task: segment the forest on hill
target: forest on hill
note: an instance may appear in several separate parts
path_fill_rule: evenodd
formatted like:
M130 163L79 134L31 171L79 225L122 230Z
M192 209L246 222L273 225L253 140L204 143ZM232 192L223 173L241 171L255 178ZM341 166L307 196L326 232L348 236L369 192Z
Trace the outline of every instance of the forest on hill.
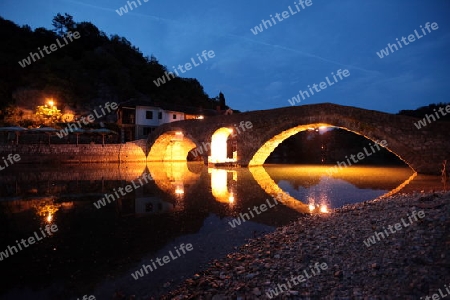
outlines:
M10 21L0 17L0 34L2 38L0 45L0 111L6 112L8 107L20 107L26 109L33 109L47 98L57 99L58 104L68 105L72 109L89 108L108 101L122 102L131 99L140 99L163 103L179 104L207 109L215 109L219 105L225 108L224 101L219 101L219 96L210 99L197 79L177 77L158 87L153 81L165 75L167 68L153 56L145 56L124 37L113 35L109 36L90 22L75 22L72 16L57 14L52 21L53 29L39 28L33 30L27 25L20 26ZM59 47L52 52L49 46L55 44ZM74 32L78 32L78 39L73 39ZM35 53L34 57L29 56L31 52ZM47 46L46 52L43 46ZM71 42L69 36L73 37Z
M423 106L418 108L414 110L402 110L397 114L400 115L404 115L418 118L422 119L423 118L427 116L425 115L434 115L435 117L436 113L439 117L436 121L450 121L450 114L446 112L446 108L450 103L450 102L448 103L441 103L431 104L427 106ZM443 111L444 113L441 112Z

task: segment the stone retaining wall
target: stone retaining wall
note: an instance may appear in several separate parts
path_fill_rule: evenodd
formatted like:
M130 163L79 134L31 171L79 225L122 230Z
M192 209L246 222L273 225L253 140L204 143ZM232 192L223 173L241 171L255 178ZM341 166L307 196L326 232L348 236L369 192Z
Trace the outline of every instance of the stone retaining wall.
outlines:
M19 154L21 159L18 163L82 163L106 163L129 162L146 162L146 140L137 140L139 141L130 142L123 144L107 144L103 145L97 144L63 145L28 144L10 145L0 145L0 157L5 157L9 154Z

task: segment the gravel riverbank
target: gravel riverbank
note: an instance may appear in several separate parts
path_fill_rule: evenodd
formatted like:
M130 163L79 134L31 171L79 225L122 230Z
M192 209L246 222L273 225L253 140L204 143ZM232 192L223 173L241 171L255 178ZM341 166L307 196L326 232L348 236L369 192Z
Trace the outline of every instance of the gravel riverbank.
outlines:
M214 261L208 269L187 280L179 287L161 299L317 299L422 299L437 293L439 297L434 299L445 299L450 292L450 193L430 193L398 194L388 198L374 200L343 207L325 215L313 215L303 217L289 225L279 228L274 232L250 241L234 253L229 254L226 258Z

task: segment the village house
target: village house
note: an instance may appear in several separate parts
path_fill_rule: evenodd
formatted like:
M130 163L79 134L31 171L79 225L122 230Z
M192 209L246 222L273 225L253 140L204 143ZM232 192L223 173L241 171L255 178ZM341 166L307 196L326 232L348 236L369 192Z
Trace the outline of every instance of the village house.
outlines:
M121 129L121 136L122 142L130 141L140 139L146 139L150 133L162 124L191 119L201 119L220 114L224 112L211 109L198 108L174 104L156 103L152 101L140 100L129 100L119 104L118 112L118 119L117 123Z

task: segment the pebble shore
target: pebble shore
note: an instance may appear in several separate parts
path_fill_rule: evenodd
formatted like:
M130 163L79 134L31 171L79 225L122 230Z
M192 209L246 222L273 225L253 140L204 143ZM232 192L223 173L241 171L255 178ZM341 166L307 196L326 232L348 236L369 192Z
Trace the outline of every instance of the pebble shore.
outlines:
M361 299L365 300L386 299L424 299L440 292L446 294L445 286L450 286L450 193L446 192L430 193L397 194L391 197L346 206L321 215L305 215L289 225L279 228L274 232L250 241L223 259L213 261L208 269L195 275L171 292L159 299L210 299L214 300L229 299L271 299L267 293L278 289L279 296L271 295L274 299ZM377 232L381 232L398 223L397 230L384 238L379 235L375 243L368 246L363 242ZM328 267L312 276L311 270L317 262ZM411 216L414 211L418 212L423 211L425 217L416 219ZM305 275L305 271L311 276L300 282L294 279L301 275ZM438 299L450 299L450 295Z

